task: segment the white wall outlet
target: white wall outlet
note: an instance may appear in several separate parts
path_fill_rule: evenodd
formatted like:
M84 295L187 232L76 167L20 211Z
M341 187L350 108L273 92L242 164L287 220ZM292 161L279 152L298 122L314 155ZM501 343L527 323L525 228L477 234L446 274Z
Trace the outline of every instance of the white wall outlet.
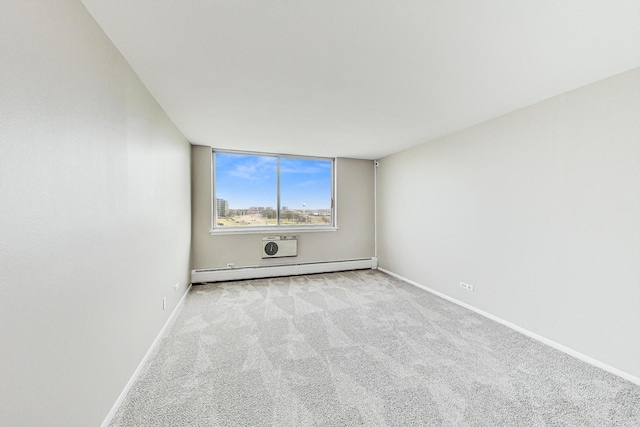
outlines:
M162 304L162 306L163 312L166 308L166 297L163 297Z
M227 263L227 268L235 268L235 264L233 263Z
M174 292L176 292L178 290L180 283L181 282L177 282L174 286Z
M461 287L467 290L472 291L473 291L473 287L472 285L461 282L460 283L460 287Z

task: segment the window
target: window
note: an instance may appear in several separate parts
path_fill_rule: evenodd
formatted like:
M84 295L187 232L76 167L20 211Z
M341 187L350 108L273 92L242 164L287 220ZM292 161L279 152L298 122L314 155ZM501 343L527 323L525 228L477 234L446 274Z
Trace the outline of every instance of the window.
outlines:
M318 229L335 228L334 191L334 159L217 151L213 151L214 189L213 220L213 229L217 231L245 230L251 228L271 228L290 229L297 228Z

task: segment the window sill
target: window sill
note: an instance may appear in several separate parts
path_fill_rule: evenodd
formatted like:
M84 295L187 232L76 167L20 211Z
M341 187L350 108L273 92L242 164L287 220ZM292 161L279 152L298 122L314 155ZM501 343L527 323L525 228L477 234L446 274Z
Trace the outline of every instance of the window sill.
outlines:
M261 227L239 228L234 228L230 227L226 229L218 228L210 230L210 235L221 235L244 234L280 234L297 233L320 232L333 232L338 231L338 227L327 226L317 227L310 226L300 227L291 226L293 227Z

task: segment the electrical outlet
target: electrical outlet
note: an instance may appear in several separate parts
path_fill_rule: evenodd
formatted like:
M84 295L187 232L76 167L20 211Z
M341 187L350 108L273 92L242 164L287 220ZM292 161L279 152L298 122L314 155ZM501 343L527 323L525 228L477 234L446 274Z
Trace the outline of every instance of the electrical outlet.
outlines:
M460 287L461 287L469 291L473 291L473 287L472 285L461 282L460 283Z
M163 312L166 308L166 297L163 297L162 304L162 306Z
M227 268L235 268L235 264L233 263L227 263Z
M174 286L174 292L176 292L178 290L180 283L181 282L177 282Z

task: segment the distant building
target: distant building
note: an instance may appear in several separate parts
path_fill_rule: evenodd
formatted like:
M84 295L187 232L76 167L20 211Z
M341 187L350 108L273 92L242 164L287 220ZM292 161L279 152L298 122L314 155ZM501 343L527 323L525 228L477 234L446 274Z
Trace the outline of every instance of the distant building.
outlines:
M223 199L217 198L216 200L216 204L217 216L220 217L227 217L229 214L228 201Z

